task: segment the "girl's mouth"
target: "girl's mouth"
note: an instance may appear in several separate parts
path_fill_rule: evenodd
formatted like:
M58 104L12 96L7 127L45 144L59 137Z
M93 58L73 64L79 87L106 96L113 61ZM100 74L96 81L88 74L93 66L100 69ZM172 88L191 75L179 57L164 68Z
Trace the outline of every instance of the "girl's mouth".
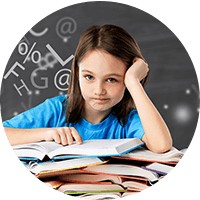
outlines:
M98 102L106 102L110 100L107 98L95 98L94 100Z

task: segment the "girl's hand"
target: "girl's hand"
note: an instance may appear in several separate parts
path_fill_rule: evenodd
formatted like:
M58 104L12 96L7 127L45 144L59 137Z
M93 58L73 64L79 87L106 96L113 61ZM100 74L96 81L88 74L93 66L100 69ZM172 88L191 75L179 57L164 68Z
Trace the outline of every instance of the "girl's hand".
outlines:
M65 145L69 145L73 144L74 140L76 141L76 144L82 144L82 139L80 135L78 133L74 127L61 127L57 128L49 128L45 133L45 140L48 141L54 141L59 144Z
M127 85L128 84L130 80L135 79L139 81L140 81L146 77L149 70L148 65L145 61L140 58L136 57L133 59L133 63L132 65L127 71L125 75L125 80L124 80L126 87Z

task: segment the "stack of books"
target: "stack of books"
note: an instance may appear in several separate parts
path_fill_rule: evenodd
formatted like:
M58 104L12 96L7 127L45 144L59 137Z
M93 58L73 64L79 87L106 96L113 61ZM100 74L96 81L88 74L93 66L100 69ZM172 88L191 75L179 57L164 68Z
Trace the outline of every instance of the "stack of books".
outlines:
M173 147L170 151L162 154L157 154L146 149L143 142L137 138L131 139L119 139L91 140L85 141L80 145L75 144L67 146L63 146L54 142L41 142L22 145L17 145L13 146L13 149L21 161L24 163L28 170L46 184L55 189L66 194L76 196L87 199L112 199L119 198L142 191L156 183L173 169L182 157L185 154Z

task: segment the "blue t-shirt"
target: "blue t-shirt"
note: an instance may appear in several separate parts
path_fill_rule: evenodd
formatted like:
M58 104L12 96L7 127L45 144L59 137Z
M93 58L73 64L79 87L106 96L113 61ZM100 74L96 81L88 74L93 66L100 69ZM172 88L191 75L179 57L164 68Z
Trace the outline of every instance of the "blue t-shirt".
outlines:
M118 121L116 117L111 113L105 120L98 124L92 124L83 118L80 119L78 123L74 124L69 124L69 127L74 127L82 137L82 140L99 139L116 139L129 138L133 138L138 137L136 138L142 139L144 132L139 116L136 109L133 109L127 117L127 121L124 127ZM6 127L15 128L30 129L34 128L61 127L67 126L67 123L65 123L65 116L66 100L65 102L66 97L65 95L62 95L49 99L48 99L39 105L16 116L9 120L3 122L3 126Z

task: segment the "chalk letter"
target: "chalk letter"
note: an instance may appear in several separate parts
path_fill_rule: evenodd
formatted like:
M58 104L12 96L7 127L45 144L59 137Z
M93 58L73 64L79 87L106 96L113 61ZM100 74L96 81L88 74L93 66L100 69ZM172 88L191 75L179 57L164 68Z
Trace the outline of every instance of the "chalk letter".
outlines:
M19 94L21 97L22 95L23 94L19 91L24 87L27 91L28 93L29 91L29 89L28 88L22 79L19 80L22 82L22 86L18 87L17 88L16 84L13 84L13 85Z
M34 78L35 76L36 78L37 74L36 72L40 70L48 70L46 68L42 69L41 68L37 68L34 70L33 71L31 74L31 82L33 86L39 89L44 89L48 88L48 77L41 77L41 81L42 79L44 81L44 85L42 86L36 84Z
M18 74L13 70L17 67L17 66L21 68L22 70L26 70L25 69L21 64L16 61L10 69L6 74L4 77L4 79L8 79L6 78L12 73L17 77L20 75Z

